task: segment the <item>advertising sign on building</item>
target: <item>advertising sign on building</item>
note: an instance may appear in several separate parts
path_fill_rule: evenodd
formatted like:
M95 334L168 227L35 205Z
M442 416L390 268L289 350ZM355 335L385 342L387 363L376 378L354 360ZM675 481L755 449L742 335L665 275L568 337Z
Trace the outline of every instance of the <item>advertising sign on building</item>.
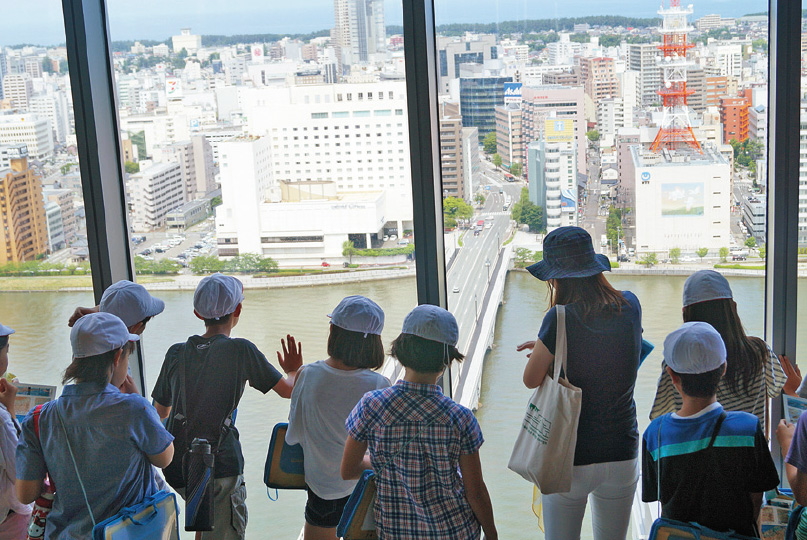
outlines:
M173 78L167 78L166 81L166 94L169 99L176 99L181 97L181 83L179 79Z
M705 202L704 183L700 182L685 183L662 184L661 189L661 206L662 216L667 217L696 216L704 216Z
M264 54L264 49L263 45L253 45L251 48L251 54L253 59L258 60L263 58Z
M574 193L571 190L565 189L561 191L561 211L567 213L574 213L576 206Z
M522 97L522 83L504 83L504 103L508 104L517 103L515 104L521 103Z
M574 140L574 119L566 119L548 118L545 120L544 131L546 142L570 142Z

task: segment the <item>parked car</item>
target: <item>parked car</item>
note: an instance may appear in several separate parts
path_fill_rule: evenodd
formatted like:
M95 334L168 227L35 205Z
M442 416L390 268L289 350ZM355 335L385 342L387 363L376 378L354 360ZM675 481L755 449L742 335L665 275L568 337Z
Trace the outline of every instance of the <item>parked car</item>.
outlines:
M326 268L331 266L329 262L323 261L321 264L321 266Z
M455 286L454 288L453 286L453 293L459 293L460 291L460 290L459 286Z
M396 241L398 237L396 236L398 235L392 234L394 235L390 235L389 238L390 241Z
M732 260L735 261L743 261L747 260L747 256L741 254L737 254L732 256Z

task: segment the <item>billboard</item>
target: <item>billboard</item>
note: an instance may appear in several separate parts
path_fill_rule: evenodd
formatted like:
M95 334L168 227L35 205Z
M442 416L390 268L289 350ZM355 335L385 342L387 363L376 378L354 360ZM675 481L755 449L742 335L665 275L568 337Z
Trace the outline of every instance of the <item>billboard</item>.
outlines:
M700 182L693 182L689 183L661 184L661 211L663 217L696 217L704 215L705 204L704 183Z
M177 99L182 97L181 84L180 80L175 78L166 78L166 94L169 99Z
M561 191L561 211L567 213L574 213L576 207L575 196L571 189L565 189Z
M522 95L522 83L504 83L504 104L521 103Z
M262 59L264 56L264 46L262 45L253 45L251 48L251 54L253 59Z
M545 120L544 129L545 141L554 143L557 142L570 142L574 140L574 119L567 119L547 118Z

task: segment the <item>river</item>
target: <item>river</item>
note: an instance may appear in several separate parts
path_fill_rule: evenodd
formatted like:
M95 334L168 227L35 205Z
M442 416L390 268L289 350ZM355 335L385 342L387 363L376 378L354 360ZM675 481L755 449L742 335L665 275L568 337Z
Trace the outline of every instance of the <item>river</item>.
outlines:
M514 350L515 344L535 337L547 304L545 286L524 272L509 273L503 305L498 314L493 348L487 355L478 417L486 440L481 452L484 474L491 494L500 535L502 539L542 538L530 508L532 487L506 468L512 444L530 391L522 386L521 375L526 358ZM386 322L383 338L387 347L398 333L406 313L417 304L414 278L321 287L266 290L247 290L243 313L234 335L251 339L275 365L280 339L290 332L302 342L306 363L325 358L328 327L327 313L347 294L363 294L376 300L385 310ZM70 360L69 329L65 323L76 305L91 305L91 293L0 293L1 322L18 330L11 340L9 370L25 382L60 384L62 372ZM271 427L287 418L289 403L272 392L265 396L248 387L240 404L237 423L244 449L248 492L249 522L247 539L296 539L303 523L304 492L284 491L276 502L270 501L261 480ZM641 429L645 428L658 374L664 336L680 324L683 277L610 275L615 287L634 291L642 302L644 336L658 346L640 369L635 395ZM161 292L159 296L166 301L166 311L151 322L144 335L147 382L151 389L158 374L164 352L172 344L202 330L202 323L192 315L192 292ZM748 334L762 335L764 282L759 278L729 278ZM807 287L800 287L799 320L807 322ZM590 538L590 527L584 527L584 538ZM802 337L800 350L807 346Z

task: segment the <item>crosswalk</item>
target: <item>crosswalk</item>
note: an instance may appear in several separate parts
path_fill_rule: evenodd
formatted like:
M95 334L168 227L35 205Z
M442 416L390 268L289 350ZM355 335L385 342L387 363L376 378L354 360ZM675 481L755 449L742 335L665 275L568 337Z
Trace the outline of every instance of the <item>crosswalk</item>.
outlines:
M509 211L498 211L496 212L483 212L482 215L489 216L509 216L511 215Z

